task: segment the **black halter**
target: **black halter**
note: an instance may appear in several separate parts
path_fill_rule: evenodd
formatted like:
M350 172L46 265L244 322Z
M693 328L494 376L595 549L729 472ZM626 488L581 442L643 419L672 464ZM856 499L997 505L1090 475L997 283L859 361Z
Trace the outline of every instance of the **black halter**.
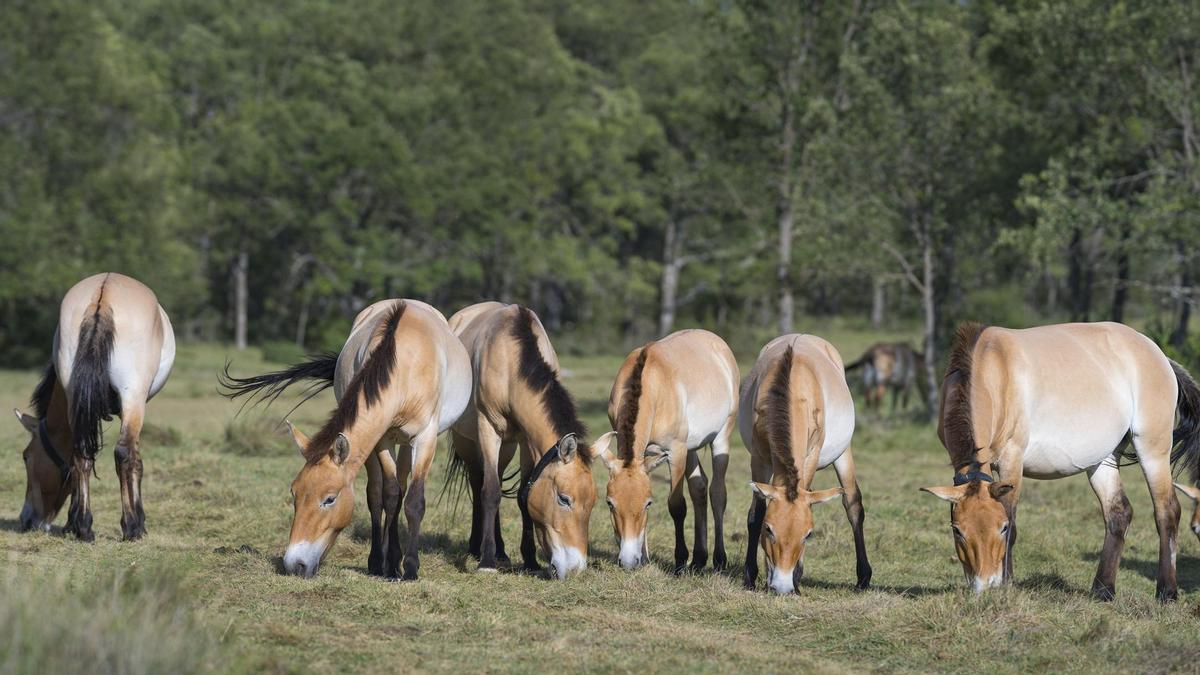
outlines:
M960 486L971 482L977 479L984 482L993 482L993 477L989 474L977 469L962 473L956 473L953 480L954 486Z
M546 451L542 456L518 491L517 495L518 505L523 516L529 518L528 507L528 497L533 485L552 461L559 459L559 446L557 442L556 444Z
M66 483L70 476L71 468L57 450L54 445L49 435L47 427L46 418L39 419L38 432L41 443L47 455L56 466L60 472L63 482Z

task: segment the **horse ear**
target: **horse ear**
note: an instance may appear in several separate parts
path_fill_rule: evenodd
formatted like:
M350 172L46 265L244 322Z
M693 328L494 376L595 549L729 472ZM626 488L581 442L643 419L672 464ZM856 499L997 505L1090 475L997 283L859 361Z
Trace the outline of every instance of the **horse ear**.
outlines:
M590 449L588 450L594 459L600 459L611 472L615 465L615 458L609 449L612 441L616 434L612 431L604 434L594 441Z
M943 500L953 503L958 503L964 497L967 484L962 486L946 487L924 487L919 490L927 492Z
M1200 488L1193 486L1189 486L1178 483L1174 483L1174 486L1181 492L1195 502L1200 503Z
M570 463L575 457L579 446L574 434L567 434L559 440L557 447L560 461L564 464Z
M38 425L38 420L32 416L28 415L17 409L12 409L17 419L30 434L36 433Z
M350 443L348 439L343 433L339 433L334 444L332 456L335 463L340 466L346 462L350 453Z
M1010 483L993 483L988 486L989 493L993 499L999 499L1012 491L1015 487Z
M769 484L756 482L750 482L749 486L756 495L766 501L778 498L782 496L778 487Z
M803 497L812 505L823 503L844 495L844 489L840 487L813 492L803 491Z
M658 450L652 450L648 447L643 456L642 466L644 471L648 474L665 462L669 461L670 457L669 453Z
M302 456L309 443L309 438L288 420L284 421L294 442L300 450Z

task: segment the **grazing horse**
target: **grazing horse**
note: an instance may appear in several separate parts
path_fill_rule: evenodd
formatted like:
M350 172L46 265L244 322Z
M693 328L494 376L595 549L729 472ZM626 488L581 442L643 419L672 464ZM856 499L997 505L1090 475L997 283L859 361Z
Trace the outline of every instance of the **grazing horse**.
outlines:
M915 351L908 343L875 343L859 359L843 367L846 375L862 367L867 410L881 410L886 392L890 389L892 393L892 414L896 413L898 407L902 410L907 409L911 390L917 388L923 399L923 386L920 372L924 367L924 354Z
M535 536L555 575L560 579L587 566L588 524L597 497L591 467L591 449L580 446L587 433L571 397L560 382L558 358L538 317L528 308L487 301L467 307L449 318L451 330L460 337L470 356L473 368L474 392L467 410L452 427L453 466L466 470L472 496L473 512L469 553L479 557L480 571L495 571L498 559L505 559L499 521L500 477L520 444L522 488L518 495L522 516L522 556L526 570L539 570Z
M777 338L765 345L740 391L739 430L751 457L753 498L748 517L748 540L744 580L747 589L755 588L758 572L757 550L760 540L767 562L769 588L780 594L792 593L803 574L805 545L813 530L812 506L840 496L853 532L857 562L857 587L868 588L872 572L866 553L863 531L864 513L850 446L855 424L854 404L844 376L841 356L831 344L817 336L793 334ZM816 471L832 464L842 487L818 491L809 491Z
M611 434L598 439L594 448L610 472L607 495L623 569L633 569L648 561L646 542L647 512L653 501L648 474L663 461L670 462L671 488L668 507L675 524L675 571L682 572L689 554L683 535L687 510L683 487L685 477L695 511L694 553L690 569L699 570L707 564L706 477L695 450L711 445L713 478L710 491L714 521L715 545L712 564L719 570L727 563L722 529L726 502L725 475L728 463L729 444L737 416L738 366L730 349L722 339L709 331L693 329L676 332L631 352L621 367L609 398L608 416L616 431L617 451L615 457L609 449Z
M102 423L116 413L122 420L114 455L122 502L121 534L125 540L136 540L146 533L141 491L143 469L139 439L145 416L146 402L164 387L175 358L175 341L171 323L152 290L136 280L114 272L90 276L73 286L63 299L50 362L32 400L35 416L13 411L32 437L23 453L27 475L27 490L19 521L22 531L36 528L48 531L69 493L72 499L65 530L85 541L94 540L89 485L96 455L103 445Z
M1191 469L1193 481L1200 466L1200 388L1183 368L1166 357L1150 339L1119 323L1053 325L1017 331L969 323L959 328L943 384L938 433L955 469L953 487L921 488L951 503L951 523L956 551L967 578L977 592L1011 580L1016 532L1016 513L1022 478L1053 479L1086 472L1100 503L1105 524L1105 541L1091 592L1104 601L1114 598L1116 575L1132 510L1123 490L1118 467L1121 457L1136 458L1144 473L1154 505L1154 516L1159 536L1157 596L1163 602L1177 599L1176 538L1181 509L1172 488L1172 464L1181 463Z
M350 524L354 503L353 484L358 471L366 464L368 472L367 498L372 520L372 545L368 565L370 572L391 578L417 579L419 564L418 539L425 508L424 485L433 460L439 434L449 428L467 406L472 384L469 356L438 310L416 300L388 300L375 303L359 313L340 355L317 357L289 369L243 379L223 377L230 398L249 394L271 399L295 382L313 378L333 387L339 404L325 425L310 439L292 426L292 434L306 462L291 486L295 514L283 562L286 572L311 578L341 531ZM398 512L402 503L408 526L407 551L400 552ZM398 442L410 449L394 458L391 449Z

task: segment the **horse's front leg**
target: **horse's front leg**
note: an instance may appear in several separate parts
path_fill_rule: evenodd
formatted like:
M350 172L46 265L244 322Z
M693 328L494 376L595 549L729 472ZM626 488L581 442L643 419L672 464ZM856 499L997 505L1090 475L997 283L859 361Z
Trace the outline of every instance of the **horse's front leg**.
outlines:
M414 580L418 578L419 564L419 541L421 525L425 511L425 484L435 455L437 443L437 428L432 424L412 439L412 477L411 482L403 499L405 515L408 523L408 538L407 547L402 564L402 578L406 580Z
M851 450L849 447L833 464L840 484L844 491L842 501L848 519L851 526L855 545L856 561L857 589L865 589L869 587L873 572L866 553L864 530L865 512L862 502L861 493L856 478L855 466Z
M384 541L382 516L383 510L383 482L377 448L367 458L365 465L367 472L366 496L371 525L371 545L368 560L368 574L375 576L383 576Z

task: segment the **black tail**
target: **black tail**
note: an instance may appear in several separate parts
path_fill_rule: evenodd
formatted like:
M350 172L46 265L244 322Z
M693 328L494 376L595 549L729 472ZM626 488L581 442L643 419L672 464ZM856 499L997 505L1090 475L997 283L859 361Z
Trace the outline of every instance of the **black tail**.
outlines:
M438 505L447 496L451 499L452 517L457 514L458 505L462 498L469 490L469 482L466 463L458 454L455 447L457 435L451 434L451 444L444 484L438 498ZM501 496L507 498L515 498L520 487L520 481L515 479L519 478L520 472L520 466L519 461L507 476L501 476Z
M300 382L313 380L303 391L304 398L298 403L297 407L333 385L338 357L336 353L328 352L323 354L309 356L305 361L282 370L244 378L233 377L229 372L230 362L226 362L223 372L218 375L218 380L223 390L219 393L232 400L246 396L246 402L273 404L290 386Z
M1179 420L1173 434L1174 447L1171 456L1171 462L1178 469L1186 468L1189 472L1191 481L1195 483L1200 480L1200 387L1188 372L1178 363L1170 361L1178 382L1178 397L1177 410Z
M107 309L97 300L94 311L81 325L77 349L72 368L70 384L71 398L71 424L74 454L93 460L103 445L101 422L120 412L120 400L110 383L109 366L115 335L111 311Z

